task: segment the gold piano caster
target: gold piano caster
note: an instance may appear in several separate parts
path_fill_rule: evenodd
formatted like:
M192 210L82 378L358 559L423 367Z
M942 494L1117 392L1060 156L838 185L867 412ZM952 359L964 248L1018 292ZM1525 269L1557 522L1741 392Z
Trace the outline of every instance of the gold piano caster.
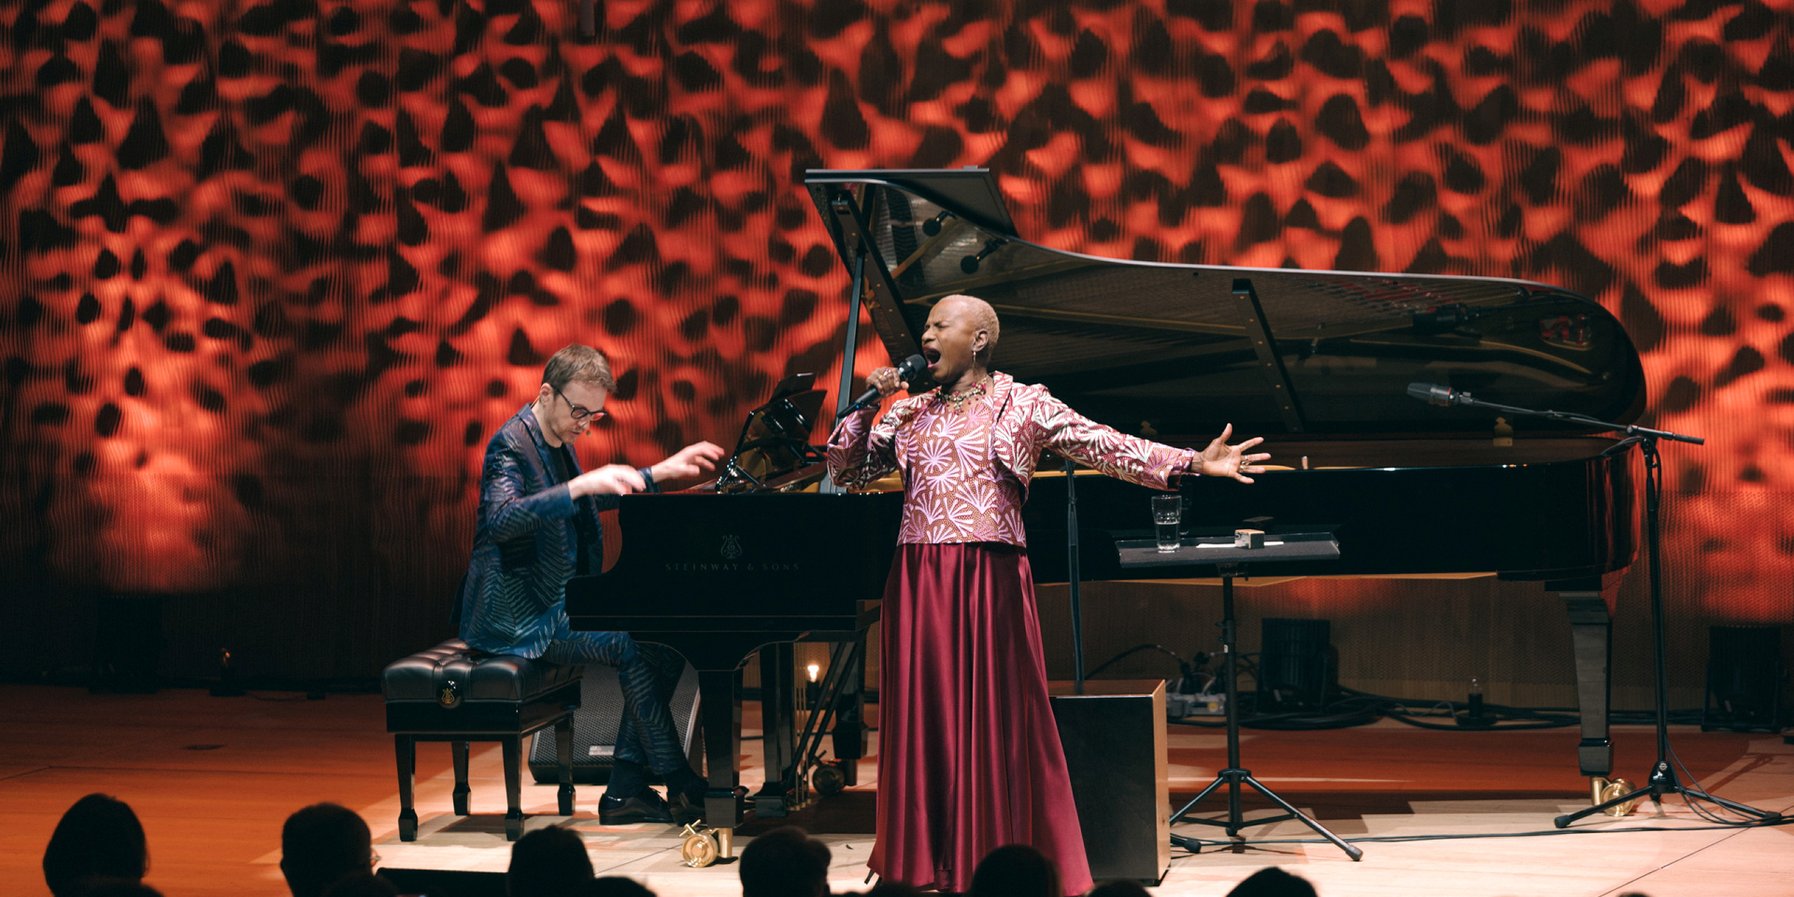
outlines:
M716 829L699 822L685 825L684 830L686 837L681 847L682 864L691 868L702 868L711 866L720 859L732 857L732 829Z
M1609 780L1604 777L1596 776L1591 779L1591 805L1598 805L1614 799L1631 792L1635 786L1623 777ZM1602 812L1606 815L1618 818L1632 814L1639 803L1640 797L1605 808Z

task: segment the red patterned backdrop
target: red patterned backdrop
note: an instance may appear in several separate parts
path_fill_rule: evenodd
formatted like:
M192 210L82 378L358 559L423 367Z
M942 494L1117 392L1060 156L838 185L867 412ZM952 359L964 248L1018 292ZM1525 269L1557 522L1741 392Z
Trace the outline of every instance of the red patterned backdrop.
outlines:
M577 0L180 2L176 0L17 0L0 9L0 355L4 355L0 557L9 604L1 637L13 673L65 664L83 628L60 610L112 594L171 596L168 668L203 670L218 643L258 646L268 674L361 675L440 632L470 544L477 459L487 435L533 392L544 357L570 340L601 345L622 372L613 411L583 448L587 458L647 463L690 439L730 440L745 409L784 373L808 369L835 383L847 277L795 178L805 167L989 167L997 171L1021 232L1046 245L1129 259L1529 277L1593 295L1625 321L1650 377L1649 423L1708 437L1705 448L1668 450L1668 586L1677 611L1717 622L1789 622L1794 582L1794 293L1794 34L1787 4L1707 2L1027 2L598 2L596 36L578 34ZM1375 595L1375 584L1331 584L1329 600Z

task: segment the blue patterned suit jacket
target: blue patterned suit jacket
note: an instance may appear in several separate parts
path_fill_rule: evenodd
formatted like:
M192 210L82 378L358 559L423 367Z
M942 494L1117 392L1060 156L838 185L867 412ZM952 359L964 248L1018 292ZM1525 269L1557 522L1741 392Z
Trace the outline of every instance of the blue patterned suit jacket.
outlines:
M557 480L549 457L558 452L570 479L581 472L576 456L567 446L550 447L530 406L525 405L491 437L484 456L477 527L472 557L460 598L460 636L472 647L486 652L540 657L552 639L566 636L569 630L563 592L568 579L580 570L583 553L586 572L600 571L603 555L599 510L616 507L618 496L610 495L573 499L565 482Z

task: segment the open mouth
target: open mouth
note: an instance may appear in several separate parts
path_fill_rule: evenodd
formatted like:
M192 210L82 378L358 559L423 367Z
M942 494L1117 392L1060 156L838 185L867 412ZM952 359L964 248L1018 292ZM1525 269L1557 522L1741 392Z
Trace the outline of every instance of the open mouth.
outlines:
M941 357L941 353L937 350L929 348L923 348L922 354L930 370L937 364Z

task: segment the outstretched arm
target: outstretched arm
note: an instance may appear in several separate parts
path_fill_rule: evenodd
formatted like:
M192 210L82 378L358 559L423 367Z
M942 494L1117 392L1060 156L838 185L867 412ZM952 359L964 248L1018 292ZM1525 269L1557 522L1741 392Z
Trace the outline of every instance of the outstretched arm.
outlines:
M1045 447L1117 478L1156 489L1172 488L1181 475L1228 476L1249 484L1252 480L1244 474L1259 471L1253 466L1271 457L1268 453L1246 454L1263 440L1257 437L1232 447L1224 442L1231 433L1231 424L1203 452L1181 449L1122 433L1078 414L1056 398L1046 397L1037 420L1046 433Z
M1235 445L1228 445L1227 440L1232 436L1232 426L1229 422L1223 430L1197 457L1191 472L1204 476L1225 476L1248 484L1255 481L1247 475L1265 471L1263 463L1271 458L1270 453L1251 451L1263 442L1263 437L1253 437Z

